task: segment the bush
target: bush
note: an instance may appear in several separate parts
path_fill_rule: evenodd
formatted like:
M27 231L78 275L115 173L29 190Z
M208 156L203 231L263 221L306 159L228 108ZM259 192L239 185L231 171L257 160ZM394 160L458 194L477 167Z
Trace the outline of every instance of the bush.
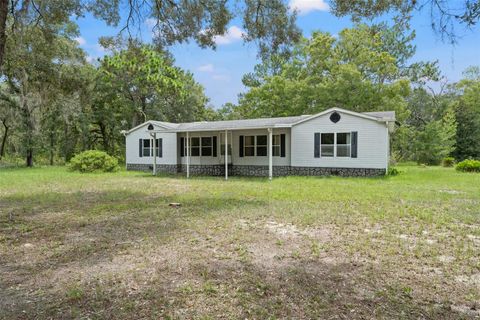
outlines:
M89 150L78 154L73 157L70 161L68 168L73 171L79 171L83 173L88 172L115 172L118 168L118 160L105 152L96 150Z
M468 159L461 162L456 165L456 169L457 171L468 172L480 172L480 161L478 160L477 160Z
M397 168L391 167L392 168L388 168L387 175L390 176L395 176L399 174L400 174L400 172Z
M455 159L452 157L445 157L442 161L442 166L445 167L453 167L455 164Z

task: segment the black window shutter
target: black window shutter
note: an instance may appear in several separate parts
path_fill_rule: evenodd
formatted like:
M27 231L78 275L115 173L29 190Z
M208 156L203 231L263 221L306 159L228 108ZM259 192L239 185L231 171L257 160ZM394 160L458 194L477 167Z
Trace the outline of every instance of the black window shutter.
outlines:
M320 158L320 133L314 133L314 157L316 158Z
M351 132L351 157L353 158L357 158L358 154L358 132Z
M217 136L213 136L212 147L213 147L213 151L212 155L213 157L217 157Z
M186 138L182 137L180 139L180 156L182 157L186 156L184 155L185 151L185 139Z
M158 140L158 149L160 159L162 156L163 158L163 140L164 139L160 138Z
M286 155L286 136L285 134L281 134L280 136L281 142L281 147L280 145L281 152L280 150L281 156L281 157L285 157Z
M143 139L139 139L139 157L142 157L143 155L142 149L143 147Z
M239 136L239 157L243 157L244 155L244 136Z

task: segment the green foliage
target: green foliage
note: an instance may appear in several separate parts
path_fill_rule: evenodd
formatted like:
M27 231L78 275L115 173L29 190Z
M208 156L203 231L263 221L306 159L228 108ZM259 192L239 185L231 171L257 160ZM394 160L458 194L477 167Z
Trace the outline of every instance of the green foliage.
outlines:
M389 167L391 168L388 168L387 175L390 176L395 176L399 175L401 171L400 172L397 168L393 167Z
M327 33L315 32L310 39L306 39L297 45L290 58L272 57L255 68L255 72L244 77L244 85L251 87L248 92L240 96L239 105L232 110L243 118L274 116L284 116L317 113L334 106L340 107L359 112L381 110L395 110L399 119L405 118L405 99L410 91L410 83L400 72L400 67L404 68L404 57L399 51L404 49L393 48L392 40L383 34L389 29L384 26L375 28L364 25L358 25L354 28L342 30L337 38Z
M78 171L83 173L90 172L113 172L118 170L118 160L105 152L97 150L88 150L74 156L70 161L68 165L68 168L73 171Z
M460 162L455 167L457 171L466 172L480 172L480 160L467 159Z
M453 110L448 110L441 120L428 122L421 131L413 131L415 135L412 140L413 148L414 146L414 160L420 163L431 165L439 164L441 160L450 154L454 150L456 130L456 122Z
M445 157L442 161L442 166L445 167L453 167L455 164L455 158L451 157Z
M456 144L454 154L457 159L461 160L469 158L480 158L480 75L480 71L476 68L473 67L466 70L464 74L465 78L456 85L456 89L458 90L459 98L456 104L455 112L458 125L456 137Z

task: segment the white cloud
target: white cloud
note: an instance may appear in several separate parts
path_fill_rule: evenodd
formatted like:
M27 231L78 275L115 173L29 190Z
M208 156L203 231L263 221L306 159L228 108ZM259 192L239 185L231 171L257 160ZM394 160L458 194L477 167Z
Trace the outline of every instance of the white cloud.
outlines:
M215 80L220 81L230 81L230 77L228 75L222 74L215 74L213 76L212 74L212 78Z
M298 11L300 15L305 15L312 11L328 11L329 9L329 5L324 1L326 0L290 0L289 4L290 8Z
M96 43L95 50L98 52L103 53L107 50L99 43L97 45Z
M244 33L242 29L237 26L232 26L227 29L227 32L223 35L214 37L214 40L217 45L228 44L241 40Z
M149 18L145 20L145 25L146 23L147 27L152 28L157 24L157 20L153 18Z
M82 37L80 36L73 39L81 46L86 44L86 40Z
M210 73L214 71L214 68L213 64L204 64L206 65L202 65L197 68L198 71L202 72L206 72Z
M86 55L88 56L86 58L87 62L92 63L96 62L97 58L94 57L90 55Z

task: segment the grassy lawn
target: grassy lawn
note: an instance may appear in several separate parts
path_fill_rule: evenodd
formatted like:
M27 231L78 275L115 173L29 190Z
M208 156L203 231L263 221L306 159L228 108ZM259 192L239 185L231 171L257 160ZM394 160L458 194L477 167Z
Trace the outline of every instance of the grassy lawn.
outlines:
M65 168L8 169L0 170L0 319L76 318L103 319L121 318L134 319L217 319L313 318L332 319L456 319L480 317L480 174L457 173L450 168L402 166L400 176L385 178L336 178L297 177L277 178L270 182L264 179L233 178L226 182L219 178L152 177L145 173L83 174L67 172ZM169 208L170 202L181 202L182 208Z

